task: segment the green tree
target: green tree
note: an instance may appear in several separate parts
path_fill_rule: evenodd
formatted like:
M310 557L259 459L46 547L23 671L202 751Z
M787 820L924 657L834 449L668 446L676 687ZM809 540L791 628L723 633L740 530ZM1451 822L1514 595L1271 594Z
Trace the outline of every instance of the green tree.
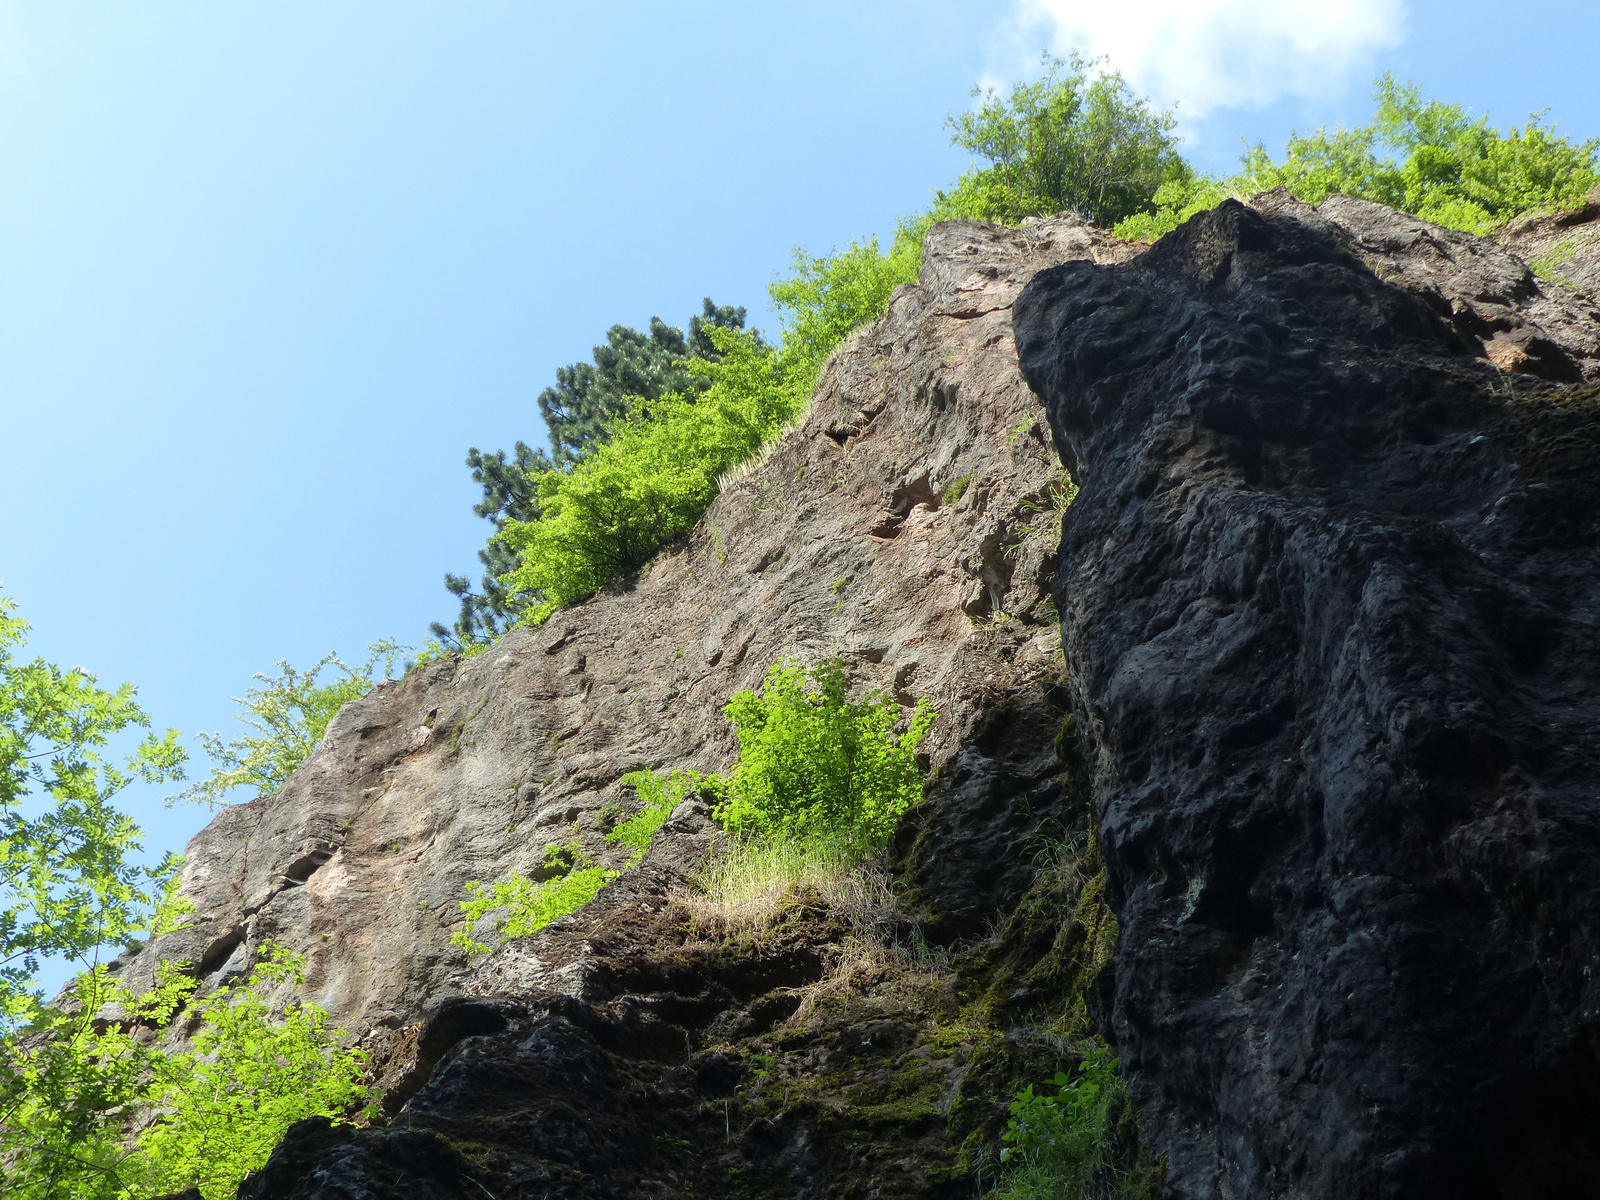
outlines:
M520 598L508 592L499 580L516 566L516 555L493 537L476 555L484 569L479 592L474 592L469 577L446 573L445 588L460 601L457 618L452 627L436 621L430 624L430 634L442 644L467 653L492 641L519 618L523 606ZM511 459L502 449L486 455L473 446L466 457L473 481L483 487L484 499L473 507L474 514L489 520L499 532L508 521L533 522L541 513L537 492L539 477L557 467L546 452L518 441Z
M0 1033L38 1016L38 997L30 985L44 957L65 958L90 970L104 946L118 946L143 931L175 867L171 860L152 868L130 862L143 846L135 823L112 805L113 798L135 780L158 782L182 779L186 756L176 730L147 734L121 766L106 758L106 746L124 731L151 728L131 684L109 691L80 668L64 670L41 659L19 660L28 624L14 616L15 602L0 595Z
M270 945L245 982L226 985L196 999L188 1008L189 1019L200 1021L189 1052L157 1056L150 1067L143 1105L159 1115L137 1138L145 1195L175 1193L194 1186L205 1200L232 1200L245 1176L264 1165L290 1125L313 1115L343 1122L353 1116L369 1120L377 1115L375 1091L364 1082L366 1058L362 1051L342 1047L343 1032L330 1027L327 1013L314 1004L291 1003L275 1015L264 994L274 986L304 984L304 960Z
M612 426L609 440L598 445L568 471L549 471L539 478L540 517L530 522L507 520L496 539L516 555L517 566L500 580L510 595L525 599L524 619L538 623L558 608L586 599L618 574L640 568L665 543L689 530L715 495L719 476L758 452L800 411L809 392L806 382L785 373L781 357L752 334L714 328L708 332L721 353L720 361L690 359L689 369L711 381L706 392L666 396L640 405Z
M175 929L186 907L174 899L176 859L140 866L141 831L112 801L135 779L157 784L182 779L185 757L175 729L156 735L130 684L108 691L91 674L21 657L27 627L8 598L0 597L0 1194L16 1200L137 1200L199 1184L207 1200L230 1196L243 1174L260 1166L289 1123L315 1113L344 1117L369 1100L359 1053L344 1050L316 1006L294 1006L270 1019L258 985L299 971L296 962L273 952L246 987L224 988L193 1001L197 983L179 964L162 964L150 989L136 996L102 961L107 951ZM192 1051L163 1051L150 1037L184 1007L201 1022ZM45 959L65 960L79 971L53 1002L47 1002L36 982ZM107 756L112 742L143 729L148 733L120 765Z
M370 645L368 661L352 668L331 652L303 673L280 659L276 676L254 675L260 686L247 689L245 696L229 698L245 710L237 719L253 731L226 742L218 732L197 735L213 763L211 774L168 800L169 804L181 801L220 806L228 792L241 787L253 788L255 797L273 794L317 746L334 716L346 703L364 696L381 680L391 678L402 655L413 648L385 640ZM319 684L324 671L331 671L336 677Z
M546 424L551 454L518 441L510 458L503 450L485 454L473 446L466 457L474 482L483 487L484 499L474 506L474 513L492 522L497 534L510 521L528 523L540 517L539 478L552 470L568 471L608 438L610 425L626 417L638 400L652 401L669 394L685 395L706 389L711 381L690 371L691 360L718 362L722 355L711 335L711 329L743 330L746 316L745 307L719 306L706 296L700 313L689 320L687 333L652 316L648 333L618 324L608 331L606 342L593 348L592 360L558 368L556 384L540 393L537 404ZM524 598L507 591L499 580L515 566L515 554L493 538L477 555L485 571L476 593L468 577L447 573L444 585L460 602L454 626L434 622L429 630L440 642L459 651L489 643L522 616Z
M1096 71L1099 62L1073 54L1066 61L1045 56L1046 75L1036 82L1015 85L1009 98L974 90L984 100L977 109L949 118L954 143L989 160L992 166L963 178L951 194L939 197L950 213L1014 223L1027 215L1070 210L1106 227L1152 206L1156 191L1166 182L1188 178L1193 173L1178 152L1173 112L1157 110L1133 93L1118 71Z
M185 759L176 731L149 732L120 765L107 756L111 741L151 725L130 684L108 691L90 673L20 657L28 625L14 615L15 602L0 596L0 1190L9 1197L49 1200L110 1196L121 1184L129 1154L105 1115L136 1097L146 1052L129 1037L104 1043L95 1024L115 985L100 958L106 949L149 934L176 864L171 858L152 868L134 862L142 847L140 831L112 802L134 780L158 783L181 778ZM40 965L46 959L66 960L81 970L58 1008L48 1007L35 982Z

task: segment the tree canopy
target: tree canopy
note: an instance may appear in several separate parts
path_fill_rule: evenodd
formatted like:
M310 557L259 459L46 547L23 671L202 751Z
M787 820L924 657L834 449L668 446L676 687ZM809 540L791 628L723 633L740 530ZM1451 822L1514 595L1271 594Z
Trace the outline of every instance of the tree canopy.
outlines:
M104 960L125 944L177 929L187 907L174 897L176 858L141 866L142 832L113 802L135 780L157 783L182 779L186 759L175 729L156 734L131 685L106 690L91 673L21 656L27 627L8 598L0 596L0 1193L16 1200L142 1200L197 1186L204 1200L231 1198L245 1175L261 1166L291 1123L315 1114L339 1120L372 1111L361 1051L346 1049L317 1006L293 1003L276 1015L260 993L265 982L299 977L302 962L270 947L246 984L226 985L204 994L184 963L163 963L146 991L134 993ZM55 1002L46 1002L37 977L46 958L69 962L78 971ZM194 1049L164 1049L144 1032L167 1027L181 1008L190 1024ZM146 734L119 763L108 752L113 743L143 730Z
M1119 236L1148 239L1159 236L1230 195L1244 198L1281 185L1304 202L1316 204L1337 193L1388 204L1439 225L1482 234L1532 209L1574 207L1600 182L1600 138L1573 143L1533 113L1525 126L1498 130L1490 125L1488 113L1474 119L1463 105L1427 99L1417 87L1386 74L1376 82L1374 120L1363 126L1291 134L1278 160L1259 142L1245 153L1239 173L1221 180L1195 175L1171 179L1155 196L1155 211L1133 215L1116 226Z
M547 428L550 452L517 442L510 457L502 450L486 453L470 447L466 462L485 495L472 511L501 530L509 522L528 523L540 517L539 478L550 472L567 472L609 439L612 425L626 418L638 402L705 391L712 381L691 371L691 361L719 362L722 354L711 334L714 329L743 330L747 309L718 304L706 296L701 313L691 317L686 332L653 316L647 333L618 323L608 330L605 343L594 346L590 362L578 362L556 369L556 383L542 391L536 401ZM429 631L442 643L464 649L489 642L523 614L523 600L500 581L516 567L516 557L500 540L492 538L477 554L485 572L476 593L468 576L446 574L445 588L460 601L454 626L433 622Z
M1175 113L1157 109L1134 94L1119 72L1099 70L1101 60L1087 60L1074 53L1065 60L1045 56L1045 74L1035 82L1016 84L1008 98L975 89L982 102L976 109L951 116L947 123L956 144L990 161L991 166L963 177L951 196L940 196L957 214L1013 223L1028 215L1070 211L1107 226L1151 207L1155 193L1165 183L1193 175L1178 150Z

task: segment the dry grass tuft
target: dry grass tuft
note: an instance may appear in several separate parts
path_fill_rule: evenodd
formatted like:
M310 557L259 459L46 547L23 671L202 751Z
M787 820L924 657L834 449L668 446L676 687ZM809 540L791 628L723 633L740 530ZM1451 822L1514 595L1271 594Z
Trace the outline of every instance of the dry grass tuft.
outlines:
M822 980L797 990L802 1002L786 1024L803 1024L828 997L871 991L892 978L944 976L950 970L946 953L923 942L917 932L905 933L910 924L898 905L888 873L877 863L862 860L859 851L843 844L795 839L753 840L734 844L725 855L710 862L697 879L697 888L672 893L671 904L687 917L694 934L707 941L766 930L775 922L786 901L802 890L812 892L848 927L850 934L830 949L827 971Z
M757 931L770 926L788 895L809 887L854 927L881 919L896 909L887 875L879 868L861 862L859 853L843 843L783 838L736 841L725 854L711 861L698 875L695 889L675 892L670 900L697 931L724 937L743 930Z

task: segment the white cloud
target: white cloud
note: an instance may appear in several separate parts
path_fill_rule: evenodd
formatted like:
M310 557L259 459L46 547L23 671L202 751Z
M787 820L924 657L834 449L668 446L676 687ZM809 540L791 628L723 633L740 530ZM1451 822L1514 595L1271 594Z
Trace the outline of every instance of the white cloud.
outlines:
M1288 96L1322 98L1343 90L1353 72L1371 70L1376 53L1400 44L1404 33L1404 0L1323 0L1307 4L1283 0L1139 0L1117 4L1116 0L1017 0L1018 37L1036 36L1041 27L1057 51L1074 48L1089 56L1106 56L1138 89L1163 104L1179 103L1182 115L1196 118L1218 108L1259 107Z

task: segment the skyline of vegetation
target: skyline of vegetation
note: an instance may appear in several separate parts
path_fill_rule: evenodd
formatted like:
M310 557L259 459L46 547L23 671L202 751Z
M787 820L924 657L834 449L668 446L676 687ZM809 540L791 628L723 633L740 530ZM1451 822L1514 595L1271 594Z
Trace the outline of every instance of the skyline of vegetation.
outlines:
M1229 196L1244 198L1280 185L1311 204L1338 192L1385 203L1453 228L1482 233L1534 208L1573 205L1600 182L1600 138L1575 144L1535 118L1503 133L1459 104L1432 100L1388 73L1376 81L1374 120L1365 126L1291 134L1279 160L1259 142L1245 151L1239 172L1221 179L1196 170L1180 153L1175 110L1155 108L1104 62L1071 53L1065 60L1044 55L1042 76L1001 93L974 89L975 107L945 119L953 143L989 162L966 171L925 212L901 219L886 251L874 235L821 256L796 247L789 274L767 289L782 326L775 346L744 328L745 309L718 309L706 298L703 328L692 328L690 341L740 348L742 417L716 428L698 408L712 401L725 419L735 390L705 357L681 358L682 332L653 319L650 337L617 325L595 352L595 367L564 367L539 399L555 456L518 442L513 456L471 450L468 460L486 498L474 511L491 519L496 531L478 556L488 570L479 594L461 576L447 575L446 586L462 603L455 627L431 626L440 644L472 654L515 623L538 623L644 565L661 547L688 530L715 495L718 476L754 455L804 410L821 365L850 332L881 314L895 288L918 277L926 232L935 221L966 217L1013 225L1030 216L1072 211L1130 240L1153 240Z

